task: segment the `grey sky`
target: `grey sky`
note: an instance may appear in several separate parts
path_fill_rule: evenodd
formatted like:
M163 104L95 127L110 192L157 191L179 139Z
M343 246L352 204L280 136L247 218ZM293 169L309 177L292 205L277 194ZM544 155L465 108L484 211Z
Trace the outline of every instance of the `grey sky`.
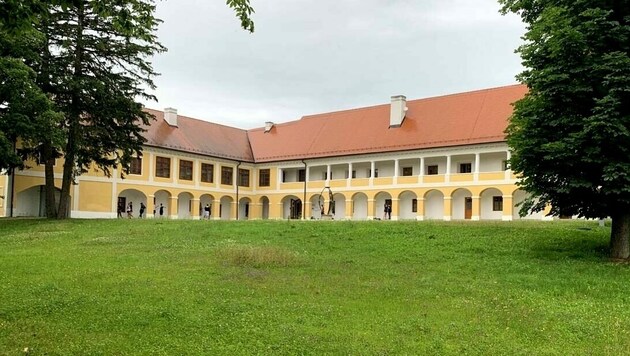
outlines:
M521 42L524 26L515 15L502 16L498 12L500 5L493 0L252 0L256 30L253 35L241 29L238 21L223 0L170 0L158 2L157 16L164 21L159 30L159 39L170 50L152 60L156 70L162 74L156 79L158 103L150 102L146 106L161 109L169 106L178 108L179 114L242 128L261 127L265 121L283 122L297 119L305 115L388 103L390 96L401 94L413 99L511 84L515 83L514 76L522 70L519 57L514 52Z

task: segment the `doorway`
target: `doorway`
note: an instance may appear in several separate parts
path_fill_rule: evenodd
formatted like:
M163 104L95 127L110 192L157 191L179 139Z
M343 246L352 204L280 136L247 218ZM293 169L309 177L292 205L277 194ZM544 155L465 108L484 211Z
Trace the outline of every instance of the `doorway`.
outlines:
M470 220L472 215L472 198L470 197L466 197L465 200L465 208L464 217L466 220Z

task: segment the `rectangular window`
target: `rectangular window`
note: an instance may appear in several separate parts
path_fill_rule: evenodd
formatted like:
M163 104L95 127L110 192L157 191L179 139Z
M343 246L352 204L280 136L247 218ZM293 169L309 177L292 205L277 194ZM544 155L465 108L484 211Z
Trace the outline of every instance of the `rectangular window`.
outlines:
M471 163L461 163L459 166L459 173L471 173L472 171L472 167Z
M170 158L162 157L158 157L160 156L156 157L156 169L155 176L158 177L166 178L170 178L170 170L171 160Z
M179 179L182 180L192 180L193 174L193 163L192 161L184 160L180 160L179 163Z
M412 212L417 212L417 199L412 199Z
M306 171L305 169L302 169L298 170L298 181L301 182L305 182L306 180Z
M264 187L269 187L270 185L270 169L260 169L259 172L259 186Z
M232 167L228 167L222 166L221 169L221 184L226 185L232 185L233 183L233 169Z
M353 170L352 173L352 177L353 179L357 177L356 172L356 170Z
M379 173L377 168L375 168L374 173L374 178L378 178L379 174L377 173Z
M214 165L212 164L202 163L201 166L201 182L209 183L213 183L214 179Z
M413 174L413 167L403 167L402 172L402 176L412 176Z
M142 158L140 157L133 157L131 160L129 170L129 174L137 175L141 175L142 173Z
M250 171L247 169L239 169L238 172L238 178L239 176L238 182L239 186L245 187L249 187L249 185Z
M503 211L503 197L501 196L494 196L493 199L493 211Z
M438 165L428 165L427 168L427 175L437 175L438 173Z

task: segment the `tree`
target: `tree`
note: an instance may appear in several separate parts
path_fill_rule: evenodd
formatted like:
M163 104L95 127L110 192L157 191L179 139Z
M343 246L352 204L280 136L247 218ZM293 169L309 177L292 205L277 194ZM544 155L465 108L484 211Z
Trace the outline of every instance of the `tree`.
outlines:
M627 260L630 256L630 4L625 1L603 0L500 0L504 13L511 12L519 14L528 27L524 37L525 43L518 49L526 69L517 78L530 89L525 97L516 103L507 131L507 141L513 152L510 163L513 170L523 177L519 185L532 196L522 207L521 212L542 210L551 204L551 215L575 215L588 218L612 217L612 229L610 243L610 256L616 260Z
M69 209L70 188L76 177L90 168L93 163L109 175L114 167L127 167L133 155L140 155L144 141L142 125L149 125L150 117L135 100L140 97L156 99L145 92L145 88L154 88L152 78L156 75L148 59L153 55L165 50L157 40L155 33L159 20L154 17L154 0L0 0L0 30L9 29L17 34L13 39L32 33L40 35L43 45L25 47L38 54L32 62L25 56L15 56L1 52L0 68L6 76L2 87L8 93L7 83L25 84L21 88L11 87L13 96L5 95L0 102L0 125L0 160L4 159L8 165L19 166L21 162L14 149L16 136L26 143L31 131L51 133L63 131L62 144L54 136L36 137L37 155L45 161L47 217L65 218ZM248 0L228 0L226 4L234 10L244 29L253 32L254 24L250 17L253 12ZM59 150L65 157L60 200L57 210L54 198L54 179L52 166ZM59 126L48 131L39 119L61 119ZM24 126L1 125L15 121L16 117L22 119ZM56 115L51 106L50 99L63 115ZM26 95L25 87L32 88L32 95ZM41 113L32 110L37 106Z

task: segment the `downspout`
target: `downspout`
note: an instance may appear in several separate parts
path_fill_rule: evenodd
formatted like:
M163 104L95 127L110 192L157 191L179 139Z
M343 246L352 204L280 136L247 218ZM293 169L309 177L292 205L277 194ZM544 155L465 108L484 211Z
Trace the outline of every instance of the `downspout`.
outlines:
M239 168L242 162L238 161L238 163L236 167L237 168L236 177L237 177L236 182L236 207L237 205L236 214L236 220L239 220L239 211L240 207L239 196L239 181L240 177L239 172Z
M302 203L303 209L303 213L302 218L304 221L306 214L306 198L307 180L308 178L306 172L307 168L307 164L303 158L302 160L301 160L303 164L304 164L305 176L303 187L303 205Z

